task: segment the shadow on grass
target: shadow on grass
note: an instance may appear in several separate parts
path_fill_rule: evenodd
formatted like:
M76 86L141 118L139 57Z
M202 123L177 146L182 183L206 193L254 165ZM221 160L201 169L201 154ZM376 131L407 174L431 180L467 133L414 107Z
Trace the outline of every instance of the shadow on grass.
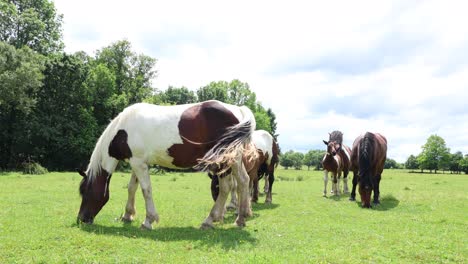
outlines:
M279 204L271 203L272 204L267 204L263 202L259 202L261 203L252 203L252 209L254 212L255 214L255 211L259 211L264 210L274 209L280 206Z
M233 226L232 228L226 229L220 229L202 230L191 226L185 227L159 227L155 224L153 230L143 230L131 224L125 224L123 223L121 227L111 226L103 226L98 224L88 225L80 225L79 228L84 231L98 235L107 235L119 237L125 237L133 239L139 238L150 239L156 241L166 242L177 241L197 241L200 243L199 247L210 247L216 245L220 245L225 250L233 249L239 246L239 243L245 243L256 244L257 239L251 236L251 234L245 230Z
M390 210L398 206L399 204L399 200L394 197L394 196L390 194L388 195L387 195L380 197L380 204L378 205L371 204L372 206L371 210L372 209L378 211L385 211ZM355 202L358 207L362 208L362 205L360 200L357 200L360 198L357 198Z

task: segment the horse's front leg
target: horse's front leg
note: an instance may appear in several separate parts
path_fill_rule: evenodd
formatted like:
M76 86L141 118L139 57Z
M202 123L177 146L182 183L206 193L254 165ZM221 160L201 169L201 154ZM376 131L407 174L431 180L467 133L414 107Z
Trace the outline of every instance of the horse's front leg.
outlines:
M138 180L136 175L135 172L132 172L131 178L128 184L128 198L126 208L125 207L125 212L121 219L122 221L127 222L132 222L136 213L135 204L135 194L138 187Z
M268 174L264 176L265 180L264 188L264 192L265 194L269 192L270 185L269 183L269 179L270 181L269 176L270 175L268 172Z
M333 177L333 181L332 188L334 195L335 196L339 195L338 184L338 172L332 172Z
M253 188L252 191L252 195L251 202L257 203L258 201L259 192L258 185L259 181L257 176L256 178L253 179L252 184L253 185L252 188Z
M274 176L274 172L272 172L265 176L267 178L269 178L269 187L267 195L265 202L266 203L272 203L272 187L275 179Z
M349 193L348 184L348 178L349 170L345 170L344 172L343 181L343 186L344 184L343 191L345 193Z
M223 217L225 208L224 207L228 195L230 190L231 183L231 179L232 175L228 175L223 177L219 177L219 190L219 194L210 212L209 216L205 219L200 228L203 229L207 229L214 228L213 222L222 221ZM212 177L218 177L216 175Z
M324 185L323 196L326 197L327 195L327 191L328 175L328 171L326 170L324 170Z
M144 198L145 202L146 210L146 217L144 221L141 226L142 228L152 230L152 223L154 222L159 223L159 216L156 210L153 199L152 194L152 189L149 172L148 165L140 161L131 161L132 168L140 184Z

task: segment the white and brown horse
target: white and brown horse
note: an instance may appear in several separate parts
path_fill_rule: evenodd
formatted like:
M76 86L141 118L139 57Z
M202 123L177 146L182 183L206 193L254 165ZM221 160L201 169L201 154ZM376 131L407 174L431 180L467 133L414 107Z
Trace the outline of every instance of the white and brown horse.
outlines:
M240 199L239 214L235 222L239 226L245 226L245 217L252 215L248 191L249 185L249 178L242 162L242 154L246 145L250 143L252 134L255 129L255 120L251 111L246 106L240 107L216 101L207 101L201 103L172 106L159 106L143 103L136 104L126 108L110 123L100 137L93 152L86 172L79 171L83 178L80 187L82 201L77 220L87 223L92 223L95 217L109 199L109 185L111 176L120 160L125 160L129 162L132 168L132 175L128 187L128 200L123 218L124 221L133 221L135 214L135 194L139 183L142 189L146 207L146 218L142 224L143 228L151 229L154 221L158 222L159 217L154 205L148 165L155 164L169 168L184 169L196 166L202 169L206 169L216 175L225 173L229 170L235 178L238 185ZM224 212L224 204L227 198L230 184L223 176L220 180L220 196L214 205L209 215L202 224L202 228L213 227L213 222L221 220Z
M353 142L353 150L351 158L353 169L353 186L350 200L354 202L356 194L356 186L359 182L359 194L360 192L362 206L366 208L371 208L370 201L372 191L374 191L374 195L373 204L379 204L380 186L381 175L383 171L386 158L387 148L387 140L382 134L368 132L363 135L361 135Z
M243 162L250 179L250 184L251 202L258 202L258 183L261 178L265 176L265 182L266 196L265 203L272 203L272 187L275 179L274 176L274 171L279 162L279 146L270 133L264 130L255 130L252 135L252 141L250 148L254 149L257 152L254 158L251 157L254 155L243 155ZM213 199L216 201L219 192L218 177L208 176L212 179L211 190ZM227 208L235 208L237 202L236 193L236 182L234 181L231 187L231 201Z
M326 146L327 144L327 151L322 161L322 164L324 172L324 187L323 196L326 196L327 192L328 174L330 171L333 177L332 190L331 192L335 195L340 195L340 180L343 173L343 193L349 193L347 184L349 171L351 167L351 149L347 146L342 143L342 138L343 134L339 131L334 131L329 134L329 141L322 140Z

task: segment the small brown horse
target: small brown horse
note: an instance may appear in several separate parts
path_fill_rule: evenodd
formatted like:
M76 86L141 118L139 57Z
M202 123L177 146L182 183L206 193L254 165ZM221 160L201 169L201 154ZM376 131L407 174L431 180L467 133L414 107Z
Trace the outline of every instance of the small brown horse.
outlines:
M322 161L322 165L324 170L324 187L323 196L326 196L327 190L328 176L328 172L331 172L333 177L332 192L336 195L340 195L340 189L339 182L342 173L344 174L343 179L343 193L349 193L347 184L348 178L347 178L351 165L350 159L351 155L351 149L347 146L342 143L342 138L343 134L339 131L334 131L328 135L330 135L328 142L323 140L324 144L327 145L327 152L324 156Z
M359 194L360 192L362 206L366 208L371 208L370 199L372 191L374 191L374 196L373 203L376 205L380 203L379 198L380 191L379 187L382 173L384 168L384 164L386 159L387 147L387 140L382 134L368 132L366 134L358 137L354 142L351 160L353 167L353 186L350 200L354 202L356 193L356 186L359 182Z

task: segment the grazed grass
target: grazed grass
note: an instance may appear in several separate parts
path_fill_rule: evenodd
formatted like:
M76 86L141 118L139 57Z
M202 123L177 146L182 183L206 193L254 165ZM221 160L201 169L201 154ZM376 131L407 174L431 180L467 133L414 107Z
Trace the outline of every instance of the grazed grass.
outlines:
M468 244L467 175L443 175L411 174L397 170L384 171L381 187L382 205L370 210L360 208L358 203L348 201L348 196L322 198L323 185L321 172L304 170L300 171L279 169L274 187L273 204L265 206L262 195L259 203L253 205L254 216L248 220L246 229L238 229L232 225L235 218L232 212L227 213L224 223L218 224L214 230L199 230L199 226L212 207L208 176L198 173L168 173L152 177L155 200L161 221L152 232L140 230L139 226L145 215L141 191L137 193L137 221L127 225L116 220L122 213L126 201L128 174L115 173L111 182L111 199L95 220L95 225L78 227L75 222L78 208L81 200L78 194L79 175L74 173L50 173L39 176L29 176L13 173L8 173L0 176L0 257L0 263L46 262L51 263L63 262L148 263L206 263L224 262L235 263L320 263L435 263L466 262L468 254Z

